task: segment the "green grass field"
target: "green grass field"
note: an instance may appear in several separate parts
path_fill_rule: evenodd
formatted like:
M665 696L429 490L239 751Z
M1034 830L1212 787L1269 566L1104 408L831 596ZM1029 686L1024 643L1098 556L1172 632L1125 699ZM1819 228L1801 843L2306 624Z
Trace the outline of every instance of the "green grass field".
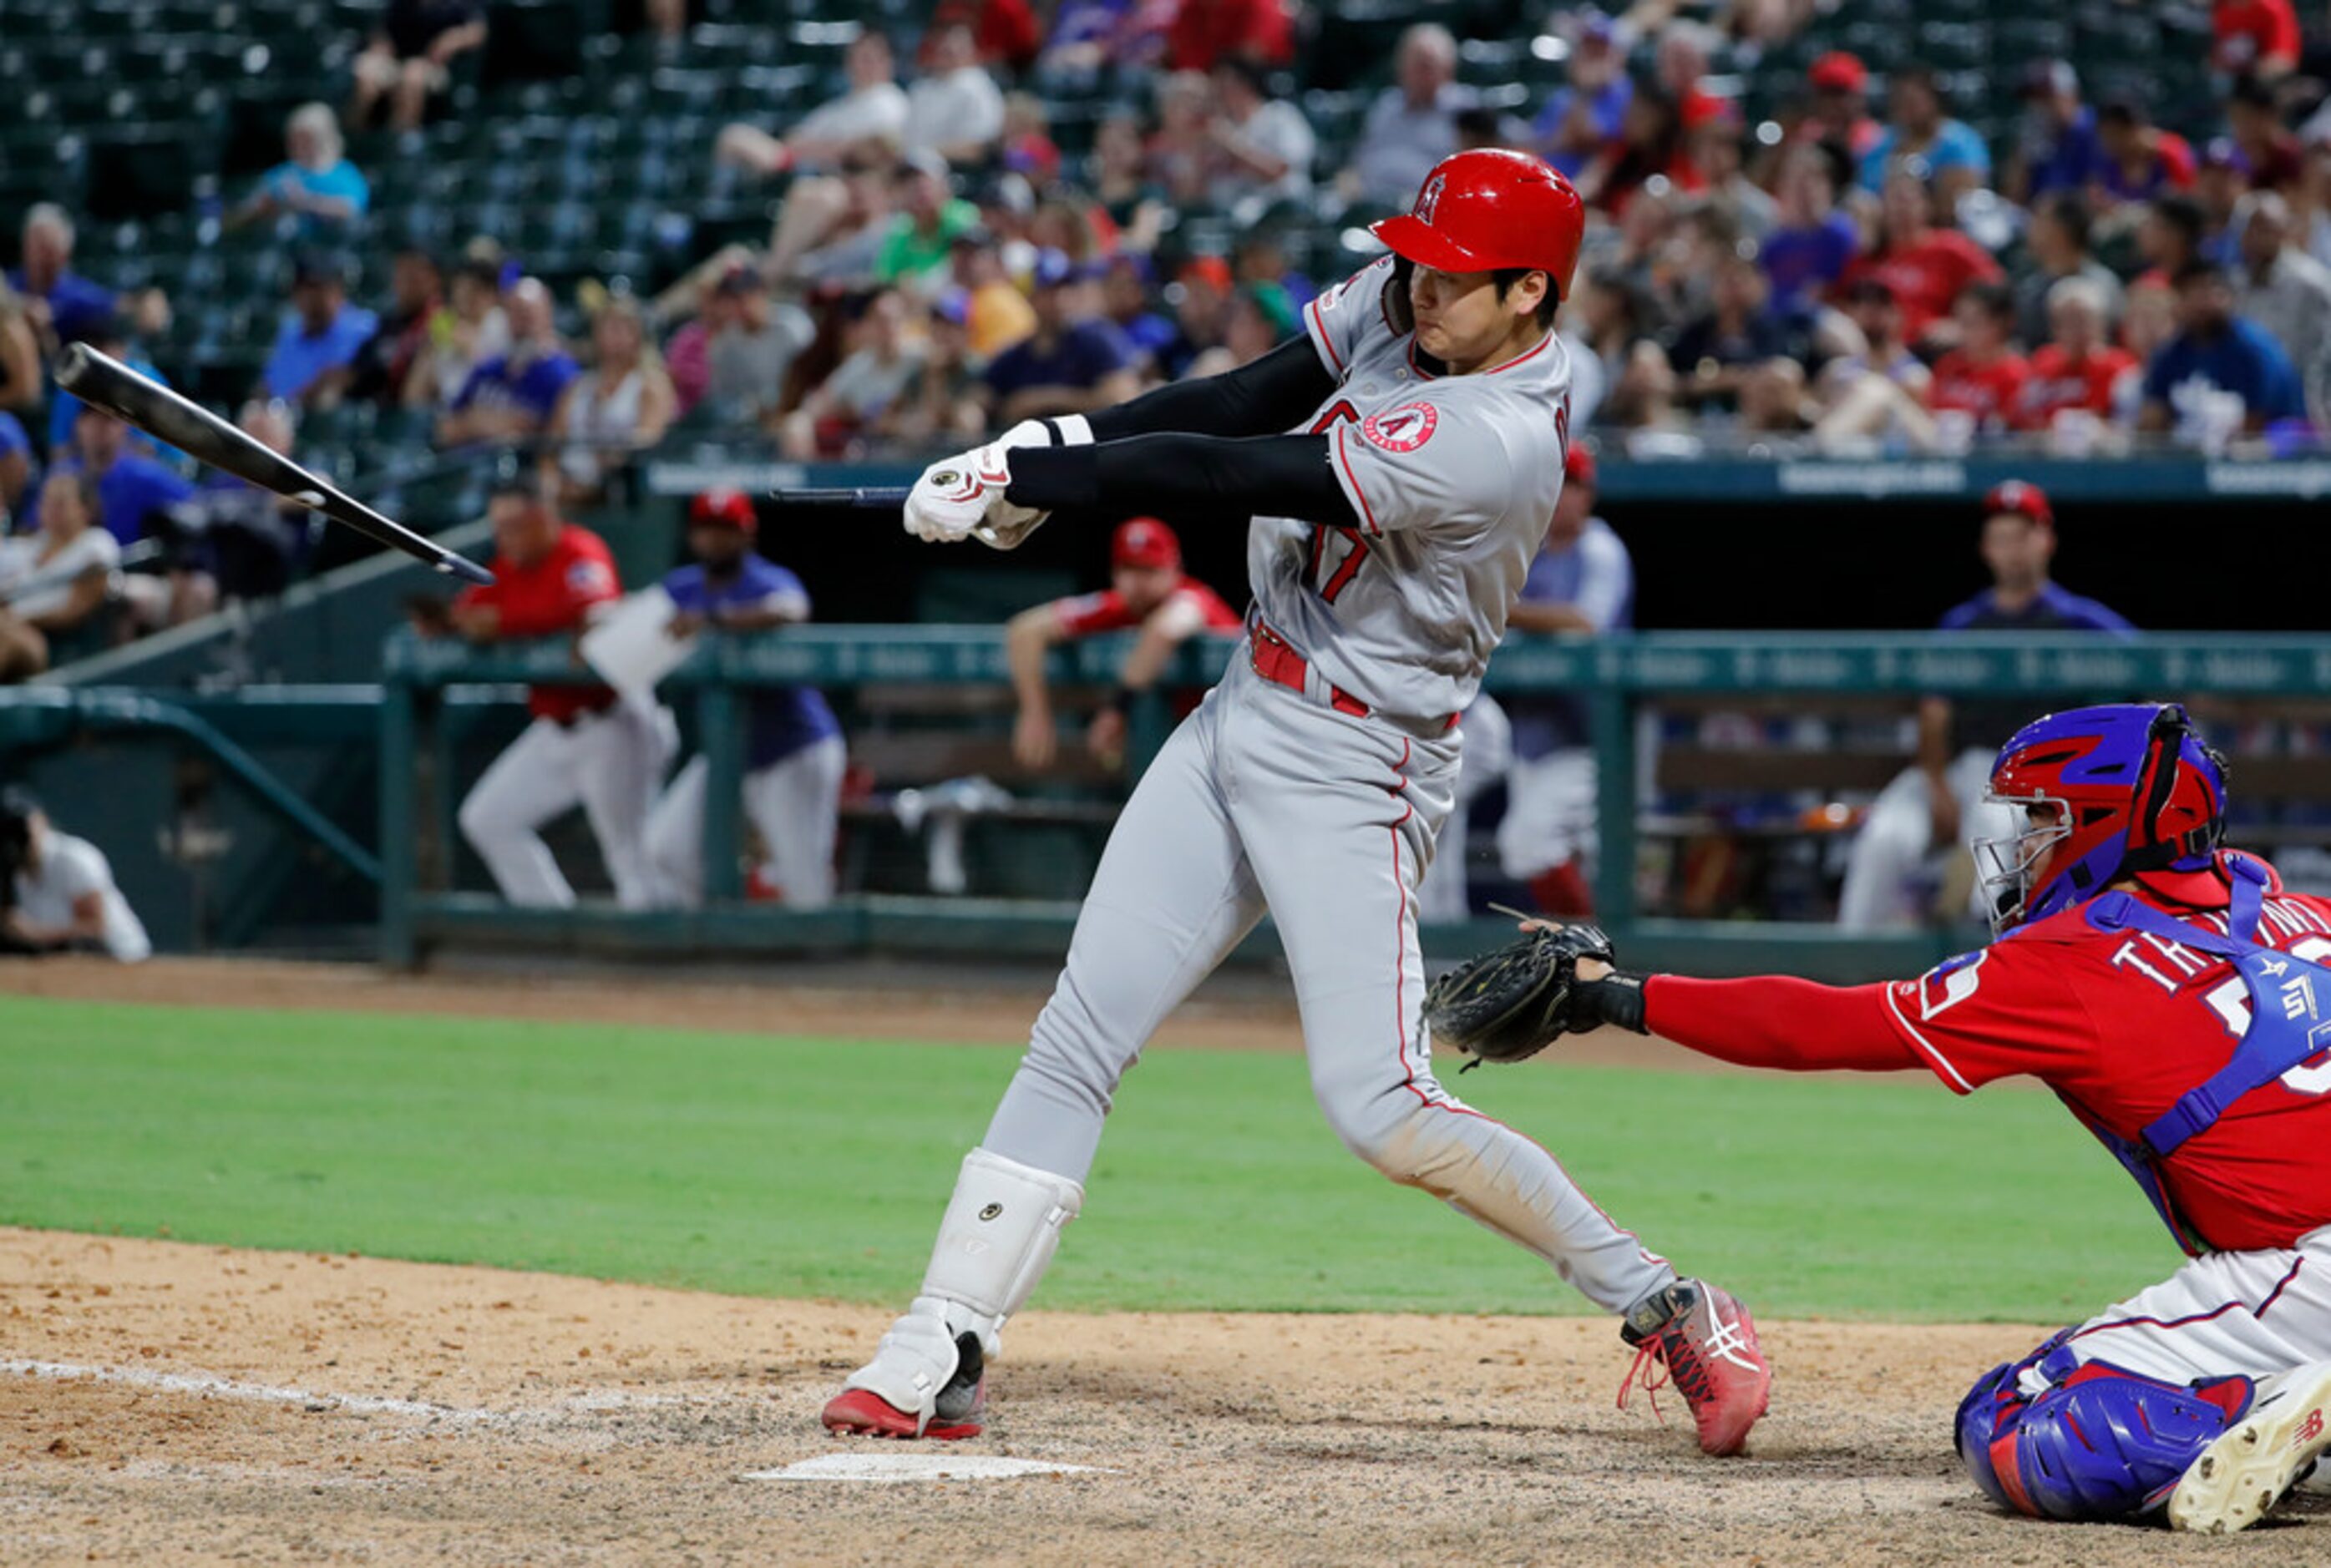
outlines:
M480 1020L131 1006L0 998L0 1223L497 1265L755 1294L900 1302L912 1291L959 1155L978 1139L1017 1050ZM1469 1075L1467 1098L1546 1143L1607 1209L1687 1269L1720 1278L1768 1315L2045 1322L2076 1318L2171 1269L2178 1259L2137 1193L2049 1096L2008 1088L1962 1102L1927 1081L1850 1082L1643 1073L1566 1067L1550 1057L1524 1069ZM1302 1062L1293 1056L1171 1050L1152 1054L1127 1079L1086 1201L1039 1305L1090 1307L1577 1312L1585 1305L1536 1262L1414 1193L1392 1188L1342 1151L1311 1107Z

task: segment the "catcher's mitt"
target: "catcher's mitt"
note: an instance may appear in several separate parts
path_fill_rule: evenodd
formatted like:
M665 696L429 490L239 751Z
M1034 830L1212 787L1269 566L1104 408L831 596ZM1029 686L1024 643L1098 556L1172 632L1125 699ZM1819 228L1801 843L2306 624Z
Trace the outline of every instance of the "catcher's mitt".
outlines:
M1476 957L1437 979L1427 992L1422 1012L1435 1042L1448 1044L1475 1058L1460 1072L1483 1061L1511 1062L1529 1059L1567 1030L1594 1027L1601 1020L1577 1017L1575 965L1582 955L1613 963L1615 957L1607 937L1596 926L1575 925L1533 930L1513 944Z

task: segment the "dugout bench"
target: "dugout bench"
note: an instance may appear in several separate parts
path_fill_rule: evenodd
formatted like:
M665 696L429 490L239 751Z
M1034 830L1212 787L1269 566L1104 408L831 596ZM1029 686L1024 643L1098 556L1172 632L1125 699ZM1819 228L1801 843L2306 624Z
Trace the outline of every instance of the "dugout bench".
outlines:
M452 755L440 720L447 706L515 699L523 683L588 681L566 642L482 651L397 633L386 647L381 711L382 957L403 966L442 941L499 940L605 952L833 953L863 951L1053 957L1065 948L1074 900L847 895L830 909L808 913L743 902L738 879L745 699L755 688L798 683L886 694L873 705L894 712L942 690L960 694L933 706L994 717L1009 678L1000 627L820 625L751 638L709 638L664 687L667 701L690 706L711 775L705 819L708 908L699 912L512 911L493 897L450 890L442 852L422 865L423 805L441 852L452 830ZM1867 711L1906 709L1922 695L2028 697L2033 708L2144 694L2208 705L2250 699L2239 713L2317 707L2331 691L2331 637L2215 634L2107 640L2076 634L1771 634L1668 632L1601 640L1515 637L1498 653L1486 685L1498 694L1557 691L1584 697L1593 716L1602 802L1639 801L1638 711L1663 701L1705 707L1842 704ZM1914 972L1974 938L1970 927L1853 938L1826 925L1644 917L1636 876L1646 833L1681 831L1655 813L1604 810L1595 889L1602 917L1633 961L1715 974L1780 969L1842 981ZM1681 747L1654 760L1663 782L1778 789L1870 787L1907 763L1905 755L1875 748L1791 754ZM2242 799L2281 794L2331 802L2331 763L2297 755L2238 761ZM872 747L899 764L917 755L930 768L997 755L994 746L940 731ZM1054 650L1055 684L1107 686L1121 649L1115 639ZM1235 644L1215 639L1185 646L1160 689L1200 687L1215 679ZM1479 920L1427 933L1428 951L1452 956L1503 936L1503 921ZM1133 714L1133 756L1151 755L1170 724L1164 698L1153 697ZM1092 800L1031 804L1028 818L1093 821L1112 808Z

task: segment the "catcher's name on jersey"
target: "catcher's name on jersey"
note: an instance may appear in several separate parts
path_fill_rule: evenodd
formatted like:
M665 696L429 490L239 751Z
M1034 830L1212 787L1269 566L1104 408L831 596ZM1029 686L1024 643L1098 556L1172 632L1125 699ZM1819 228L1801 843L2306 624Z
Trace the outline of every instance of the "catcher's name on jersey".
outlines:
M1259 516L1251 526L1248 567L1260 616L1339 687L1387 715L1437 720L1470 705L1551 518L1562 482L1571 376L1565 349L1551 332L1535 347L1489 371L1458 376L1437 375L1415 351L1413 333L1396 330L1384 295L1395 271L1389 257L1363 269L1306 308L1305 328L1338 387L1298 432L1327 435L1336 473L1358 523L1341 527Z
M1961 1094L2008 1075L2030 1074L2055 1090L2079 1117L2129 1140L2227 1061L2249 1024L2250 993L2224 959L2144 932L2099 930L2076 908L2018 930L1987 948L1953 959L1886 992L1890 1022L1900 1038L1944 1083ZM2181 1217L2214 1250L2283 1248L2331 1221L2331 1051L2235 1101L2218 1122L2159 1163L2162 1179ZM2281 890L2278 882L2264 901L2257 940L2306 960L2331 960L2331 901ZM2224 910L2169 907L2177 915L2223 933Z

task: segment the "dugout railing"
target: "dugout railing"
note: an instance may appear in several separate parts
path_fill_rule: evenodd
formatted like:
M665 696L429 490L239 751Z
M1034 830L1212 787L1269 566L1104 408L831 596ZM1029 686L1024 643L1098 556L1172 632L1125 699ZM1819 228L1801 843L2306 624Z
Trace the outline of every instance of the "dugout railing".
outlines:
M999 687L1009 678L997 627L824 625L763 636L709 638L664 685L666 699L690 708L710 774L704 825L708 907L696 912L624 912L594 900L574 910L522 911L449 885L453 810L461 788L446 715L517 698L524 683L589 681L565 641L487 651L396 634L385 649L380 713L381 954L387 964L410 965L441 943L496 942L614 952L1001 954L1047 958L1065 950L1073 900L853 895L814 913L746 902L738 896L745 699L754 689L805 682L834 692L884 687ZM1584 698L1592 717L1602 802L1639 801L1638 712L1664 701L1882 701L1907 708L1923 695L2028 698L2034 712L2068 702L2145 695L2251 705L2250 712L2319 703L2331 692L2331 636L2152 635L2123 641L2075 636L1670 632L1601 640L1516 637L1498 651L1486 684L1498 695L1556 691ZM1600 916L1633 957L1714 974L1775 967L1839 980L1912 972L1971 940L1971 928L1945 927L1896 936L1849 936L1822 923L1683 919L1642 914L1636 875L1644 822L1635 810L1603 810L1595 888ZM1107 685L1119 651L1106 640L1055 652L1055 679ZM1235 644L1217 641L1186 646L1160 688L1204 686L1217 677ZM1451 955L1496 937L1501 923L1479 920L1427 933L1428 951ZM1170 717L1155 698L1135 713L1135 765L1163 739ZM2277 787L2298 793L2331 783L2285 766ZM1769 783L1773 769L1744 762L1743 769Z

